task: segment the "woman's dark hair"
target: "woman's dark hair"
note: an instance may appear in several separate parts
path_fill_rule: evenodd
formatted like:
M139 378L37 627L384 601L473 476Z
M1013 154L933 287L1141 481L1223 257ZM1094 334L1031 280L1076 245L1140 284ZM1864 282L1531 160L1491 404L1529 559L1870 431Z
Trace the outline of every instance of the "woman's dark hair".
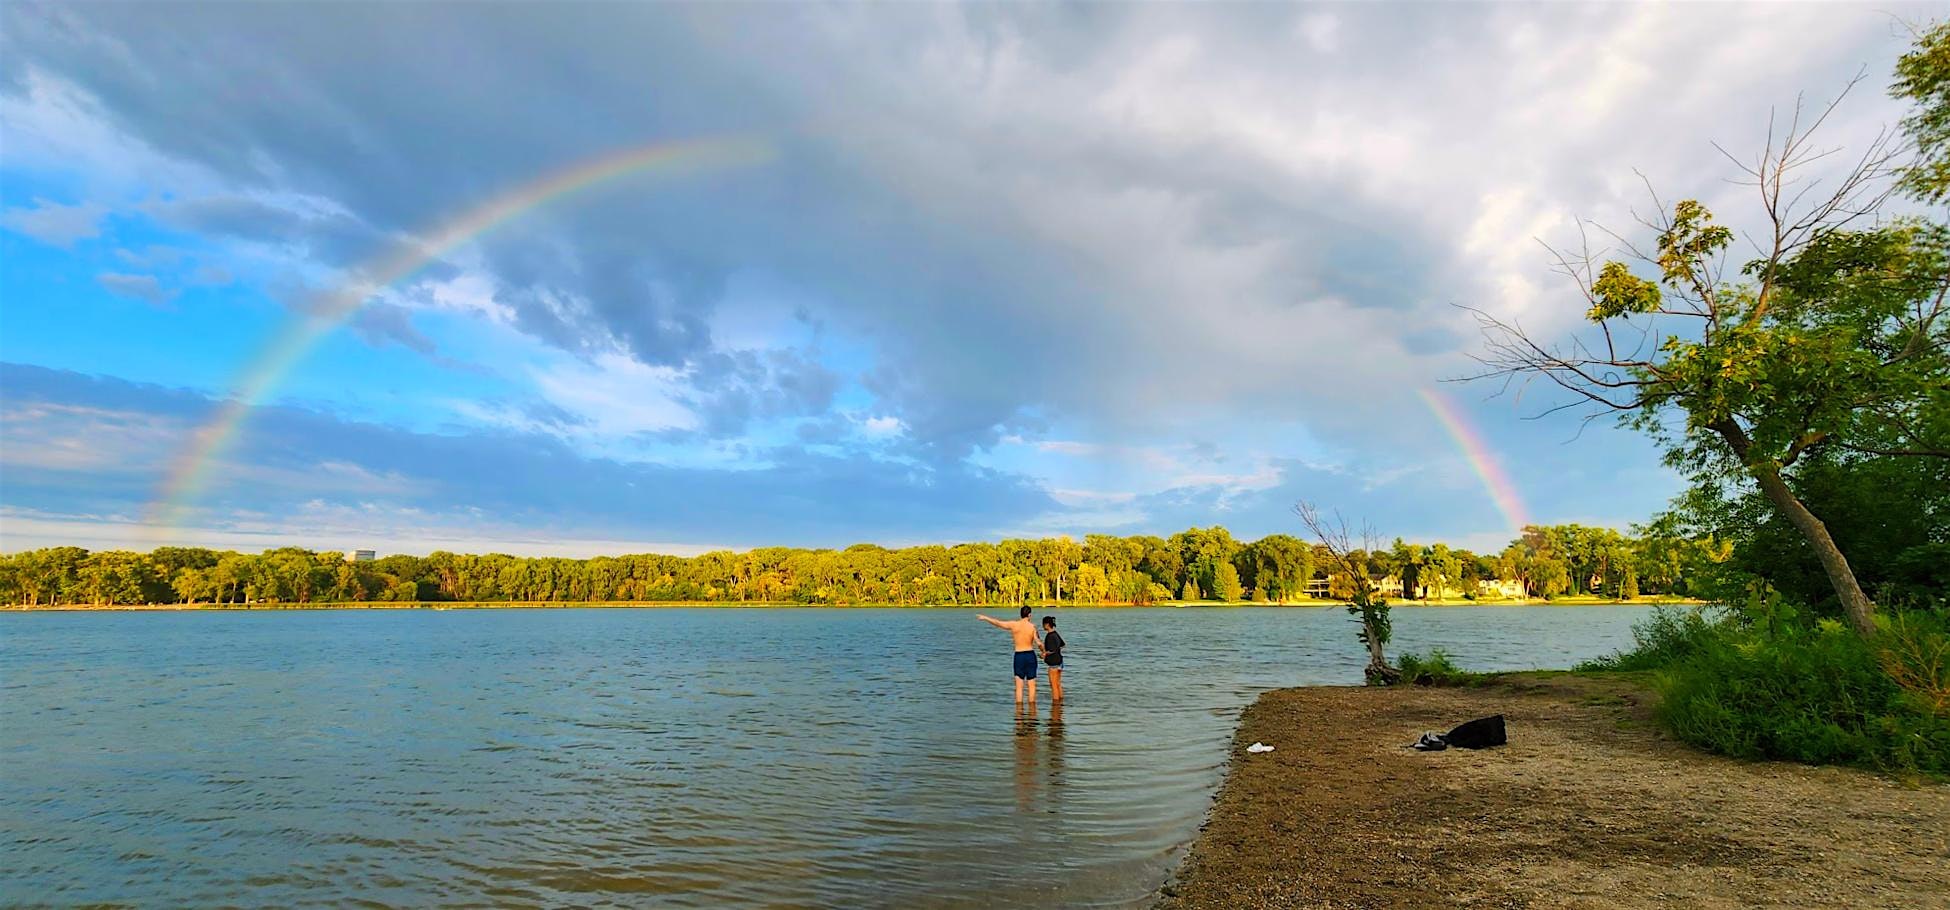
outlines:
M1046 615L1042 619L1042 624L1046 627L1054 628L1056 625L1056 620L1054 616Z
M1026 618L1030 617L1033 611L1032 607L1025 605L1020 608L1019 615L1020 618Z

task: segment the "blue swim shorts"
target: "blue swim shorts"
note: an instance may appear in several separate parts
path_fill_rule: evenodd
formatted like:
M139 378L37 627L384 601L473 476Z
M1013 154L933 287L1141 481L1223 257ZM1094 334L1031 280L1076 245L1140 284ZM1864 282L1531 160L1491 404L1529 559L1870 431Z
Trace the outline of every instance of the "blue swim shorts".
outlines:
M1035 651L1016 651L1014 655L1014 676L1026 680L1035 680L1037 676L1037 668L1038 660Z

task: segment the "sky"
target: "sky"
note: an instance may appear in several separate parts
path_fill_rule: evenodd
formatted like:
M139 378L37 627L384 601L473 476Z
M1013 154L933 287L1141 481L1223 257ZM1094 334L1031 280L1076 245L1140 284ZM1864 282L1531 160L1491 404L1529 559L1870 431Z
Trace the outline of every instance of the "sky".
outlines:
M0 4L0 551L48 545L490 551L557 555L1151 533L1222 523L1243 538L1301 531L1290 507L1304 498L1402 538L1497 549L1525 522L1626 526L1652 517L1683 484L1635 432L1558 413L1547 390L1467 381L1482 345L1470 306L1555 338L1579 331L1584 305L1544 246L1577 246L1588 222L1628 232L1651 198L1698 198L1738 228L1757 212L1728 155L1751 157L1798 102L1823 105L1864 74L1820 135L1834 147L1859 149L1902 113L1884 92L1910 23L1950 15L1948 5L625 4Z

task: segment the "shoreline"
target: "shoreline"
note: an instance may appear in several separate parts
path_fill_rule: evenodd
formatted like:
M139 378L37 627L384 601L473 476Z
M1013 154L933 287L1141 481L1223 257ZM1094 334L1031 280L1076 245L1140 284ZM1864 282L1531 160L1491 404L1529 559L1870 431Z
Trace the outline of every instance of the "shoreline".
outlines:
M1950 850L1950 784L1898 780L1859 770L1737 760L1700 753L1660 733L1650 719L1654 697L1640 679L1620 674L1520 673L1474 688L1309 687L1267 691L1242 713L1230 751L1228 771L1198 836L1155 901L1157 910L1270 907L1370 908L1693 907L1717 910L1741 907L1950 907L1940 877ZM1502 748L1421 753L1406 748L1419 734L1495 713L1506 714L1510 743ZM1247 754L1244 747L1258 740L1276 747L1271 754Z
M483 610L506 609L797 609L1011 610L1016 605L911 605L876 603L848 604L806 604L790 602L649 601L645 602L472 602L421 601L409 602L356 601L344 602L225 604L120 604L0 605L0 613L83 612L269 612L347 610ZM1406 602L1390 604L1395 609L1465 609L1475 607L1543 607L1566 608L1627 606L1704 606L1710 602L1690 599L1588 600L1559 599L1555 601L1525 600ZM1227 603L1173 601L1141 606L1129 604L1096 604L1034 605L1035 610L1198 609L1224 609L1246 607L1282 609L1322 609L1346 606L1339 601L1295 601L1283 604L1250 602Z

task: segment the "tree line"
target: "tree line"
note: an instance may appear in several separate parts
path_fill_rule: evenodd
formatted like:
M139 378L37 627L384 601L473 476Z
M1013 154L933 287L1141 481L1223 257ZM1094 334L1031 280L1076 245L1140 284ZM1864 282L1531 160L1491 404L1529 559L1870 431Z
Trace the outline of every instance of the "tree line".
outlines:
M1170 537L1093 535L895 548L861 544L841 549L760 548L744 552L716 551L690 557L650 554L580 559L438 552L354 562L337 552L286 547L255 554L187 547L160 547L149 552L53 547L0 556L0 601L25 606L170 604L295 604L357 602L653 602L950 605L1150 604L1167 601L1288 603L1313 593L1344 597L1346 575L1331 571L1315 545L1281 533L1241 543L1225 527L1191 528ZM1643 594L1685 595L1690 568L1712 555L1710 547L1682 540L1630 537L1608 529L1566 525L1529 528L1496 555L1440 544L1395 543L1354 554L1373 578L1396 579L1402 598L1475 598L1496 585L1536 598L1579 593L1626 599Z

